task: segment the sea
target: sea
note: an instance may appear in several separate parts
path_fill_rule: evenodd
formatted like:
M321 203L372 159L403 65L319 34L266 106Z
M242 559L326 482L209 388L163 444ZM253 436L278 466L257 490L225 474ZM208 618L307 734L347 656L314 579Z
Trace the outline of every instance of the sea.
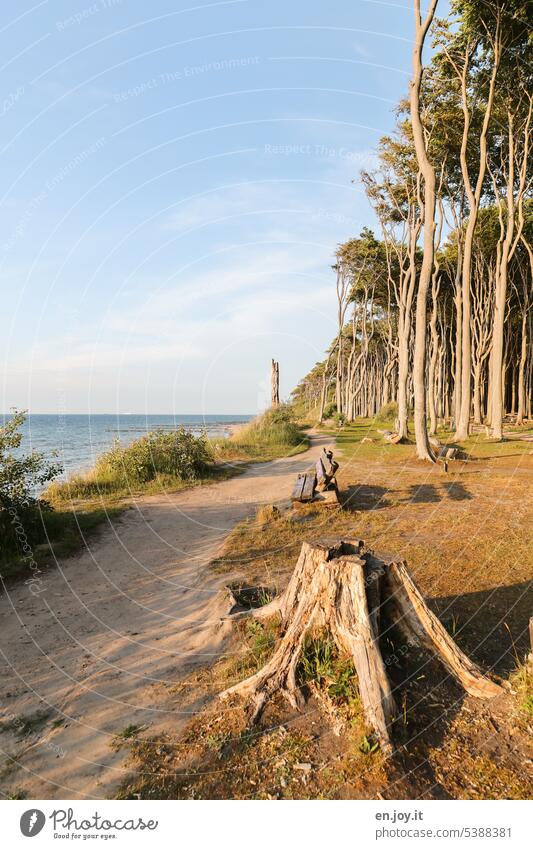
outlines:
M34 450L43 454L46 458L63 464L63 478L75 472L86 471L94 465L96 458L112 446L118 438L124 446L130 443L151 431L159 429L170 431L183 427L196 435L205 432L211 438L229 436L233 426L248 422L252 415L206 415L200 414L178 415L114 414L79 415L71 414L29 414L22 429L23 437L20 452L25 453ZM0 425L8 418L0 416Z

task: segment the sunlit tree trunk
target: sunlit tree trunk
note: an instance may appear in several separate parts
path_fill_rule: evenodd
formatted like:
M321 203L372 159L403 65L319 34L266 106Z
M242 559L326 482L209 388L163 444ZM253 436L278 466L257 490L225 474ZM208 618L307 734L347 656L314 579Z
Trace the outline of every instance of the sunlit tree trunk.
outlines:
M425 39L436 10L437 0L432 0L423 22L421 18L419 0L415 0L415 42L413 50L413 75L410 94L410 110L413 135L418 163L423 179L423 224L424 230L422 267L419 271L415 326L415 344L413 370L413 379L415 410L414 416L417 457L435 462L428 438L426 416L426 337L427 299L434 263L435 218L436 200L436 187L435 170L428 157L425 137L421 118L420 97L423 70L422 55Z

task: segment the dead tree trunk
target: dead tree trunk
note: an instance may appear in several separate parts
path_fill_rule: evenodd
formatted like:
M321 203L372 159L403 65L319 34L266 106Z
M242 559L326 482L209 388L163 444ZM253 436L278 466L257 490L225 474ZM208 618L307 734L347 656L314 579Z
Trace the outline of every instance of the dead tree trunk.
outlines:
M272 407L278 407L280 402L279 395L279 363L272 359L271 368L271 403Z
M437 654L450 672L471 695L488 698L498 695L502 689L487 677L464 655L426 604L403 563L380 560L359 541L338 541L319 543L303 543L296 567L284 593L263 608L235 613L233 619L249 615L264 620L278 614L281 620L281 637L271 658L257 673L221 693L221 698L239 695L252 700L252 722L258 719L268 699L280 690L294 708L302 708L304 698L297 676L298 661L307 636L328 631L339 649L352 658L358 678L359 691L366 719L373 726L384 751L391 751L392 727L397 711L379 644L382 611L385 603L393 619L402 629L411 644L423 645Z

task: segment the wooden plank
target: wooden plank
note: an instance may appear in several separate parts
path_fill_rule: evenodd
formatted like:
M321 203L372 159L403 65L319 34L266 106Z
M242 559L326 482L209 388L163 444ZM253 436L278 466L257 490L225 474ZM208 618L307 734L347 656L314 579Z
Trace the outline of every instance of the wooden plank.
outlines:
M304 484L302 490L301 497L300 501L311 501L313 497L315 488L316 478L314 470L312 471L314 472L305 474Z
M321 458L319 457L316 463L316 470L317 486L321 486L327 483L326 478L326 472Z
M313 499L313 503L318 503L326 507L335 507L339 505L339 501L337 491L334 489L319 492L315 492Z
M304 486L306 477L305 474L298 474L290 500L297 501L301 500L302 491Z

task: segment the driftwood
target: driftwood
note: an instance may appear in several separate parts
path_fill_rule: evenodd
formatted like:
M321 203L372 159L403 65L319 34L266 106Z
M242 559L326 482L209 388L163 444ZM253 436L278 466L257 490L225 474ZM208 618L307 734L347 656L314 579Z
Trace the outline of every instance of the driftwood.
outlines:
M392 444L398 444L402 441L402 437L398 432L386 431L379 431L382 435L385 440Z
M397 709L379 645L379 637L384 631L382 612L386 603L387 614L401 629L410 644L423 645L433 651L469 694L483 698L491 698L502 692L500 686L482 674L480 670L458 647L426 604L403 562L381 559L366 549L361 540L314 543L303 543L298 561L286 590L268 605L255 610L237 613L236 617L251 616L264 620L278 614L281 621L281 635L271 659L256 674L222 692L221 699L239 694L252 702L251 722L257 720L269 698L280 690L294 708L301 709L305 697L297 680L297 665L307 636L327 630L339 649L352 658L357 675L361 701L366 719L374 729L384 751L392 751L392 728Z
M432 447L436 449L438 459L458 459L460 456L460 449L451 446L443 445L436 436L429 436L429 442Z

